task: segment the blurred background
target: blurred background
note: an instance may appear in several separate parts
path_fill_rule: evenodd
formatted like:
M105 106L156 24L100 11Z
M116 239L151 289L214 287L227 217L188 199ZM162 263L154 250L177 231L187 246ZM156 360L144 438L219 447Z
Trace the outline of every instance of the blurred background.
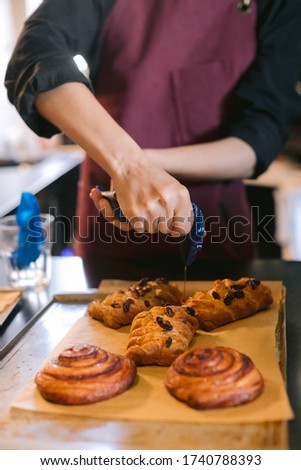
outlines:
M56 216L57 236L53 248L53 255L72 255L73 216L75 213L77 186L79 174L79 166L84 156L84 152L63 136L55 136L50 139L39 138L26 126L13 106L8 101L4 80L7 64L11 55L24 22L40 4L42 0L0 0L0 111L0 217L14 213L20 201L21 191L31 192L37 196L42 212L50 212ZM85 69L86 63L79 62L79 66Z
M5 89L3 85L7 63L14 47L17 38L23 26L24 19L30 15L41 2L40 0L0 0L0 26L1 30L0 43L0 75L1 79L0 98L1 113L0 118L0 156L3 165L5 160L24 161L34 161L41 158L41 155L56 143L46 139L40 139L24 125L22 120L14 108L8 101Z
M33 192L38 198L42 211L48 212L50 207L54 214L59 228L59 234L53 249L53 255L72 255L73 216L75 212L76 196L79 173L79 166L84 156L83 151L62 136L56 136L51 139L41 139L27 128L12 105L8 101L5 88L3 84L7 64L25 19L37 8L42 0L0 0L0 119L0 217L14 213L19 202L21 191ZM253 211L254 222L259 225L258 238L258 246L259 256L263 258L281 258L287 260L301 260L301 120L292 126L287 144L276 160L265 173L255 180L245 180L247 192ZM78 67L86 74L87 66L82 57L74 57ZM297 87L301 95L301 82Z

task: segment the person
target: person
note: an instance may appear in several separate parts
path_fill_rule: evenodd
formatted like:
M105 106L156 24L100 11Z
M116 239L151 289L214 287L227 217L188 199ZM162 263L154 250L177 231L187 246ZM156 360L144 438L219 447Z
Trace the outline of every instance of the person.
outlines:
M201 255L205 258L250 258L254 253L252 239L253 230L249 206L242 179L256 176L263 172L280 152L287 138L289 124L301 114L300 99L295 90L300 74L301 46L301 4L299 0L226 0L219 2L208 0L85 0L45 0L26 22L7 69L6 84L8 95L29 127L42 137L49 137L62 131L88 153L82 165L78 193L78 208L79 224L76 237L76 253L82 256L102 255L123 258L178 254L176 243L169 243L190 231L193 220L191 214L192 202L197 203L204 211L207 235ZM108 190L111 182L115 190L121 209L131 224L122 224L112 216L107 202L95 187L99 185ZM72 58L78 54L86 58L90 71L89 78L80 72ZM99 222L95 207L112 223Z

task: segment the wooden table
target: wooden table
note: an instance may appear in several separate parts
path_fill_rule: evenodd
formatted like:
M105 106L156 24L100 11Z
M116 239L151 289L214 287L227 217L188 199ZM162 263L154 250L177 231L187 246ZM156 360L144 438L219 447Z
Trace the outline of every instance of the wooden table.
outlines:
M41 363L77 319L77 314L70 312L63 317L57 312L50 311L41 317L2 361L0 372L1 376L0 385L1 400L0 411L0 449L148 449L151 436L155 436L158 448L176 448L176 444L181 441L183 448L191 448L189 442L197 442L198 434L198 425L191 426L191 436L186 436L180 426L167 426L162 423L141 423L138 435L136 427L133 423L104 422L94 419L85 419L42 415L9 410L9 405L39 367ZM301 297L300 293L301 263L272 260L258 261L251 262L197 262L190 268L189 279L211 279L227 277L237 278L243 275L254 276L260 279L282 280L287 288L287 347L288 351L287 372L288 392L296 417L289 425L290 449L301 449L301 380ZM177 260L142 260L128 264L106 260L86 260L83 271L81 260L74 258L54 258L53 281L44 294L44 301L51 299L54 292L86 291L87 285L83 275L85 271L88 287L97 287L101 279L108 278L138 279L144 276L166 276L178 280L182 275L182 268ZM228 426L218 427L225 448L234 448L227 441ZM236 438L240 448L244 448L238 429ZM267 448L274 446L272 441L266 443Z

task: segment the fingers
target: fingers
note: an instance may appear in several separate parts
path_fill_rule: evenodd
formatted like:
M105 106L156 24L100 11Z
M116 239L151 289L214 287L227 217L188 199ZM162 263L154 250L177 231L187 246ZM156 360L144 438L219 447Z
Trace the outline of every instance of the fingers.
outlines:
M103 198L101 193L98 189L94 188L90 191L90 195L89 195L93 202L95 207L108 221L113 222L115 218L113 214L113 212L109 203L106 199Z
M144 208L145 214L144 218L145 220L145 226L148 233L155 233L160 232L165 234L169 233L172 227L172 220L173 214L172 210L169 205L164 203L161 199L157 199L159 200L148 201Z
M104 198L103 198L101 193L98 189L94 188L90 191L89 195L92 200L96 209L100 212L105 219L121 230L126 231L127 231L131 230L131 226L127 223L121 222L114 216L112 209L109 202Z
M187 199L181 199L178 201L174 194L170 201L165 200L162 204L162 199L155 201L151 204L149 203L140 210L140 215L143 209L144 212L144 216L129 218L130 222L133 229L141 233L144 232L153 233L160 232L163 234L175 237L183 236L190 232L194 220L193 211L189 195L188 195Z
M189 194L187 188L177 182L170 188L161 192L156 198L149 198L143 203L142 196L139 200L139 195L132 201L124 206L127 210L126 215L130 223L121 223L114 215L111 206L98 189L94 188L90 191L90 196L97 210L100 211L104 218L122 230L128 231L132 229L139 233L154 233L158 232L175 237L183 236L189 233L193 224L193 212Z
M163 218L159 225L159 229L162 233L167 234L174 237L178 237L183 236L189 233L193 224L193 211L189 193L186 187L179 185L176 193L171 193L170 200L165 199L166 215L164 220Z
M93 201L94 205L97 210L100 210L100 201L103 200L101 193L98 189L94 188L90 190L89 196L92 201Z
M184 236L190 232L193 225L194 219L193 209L192 206L187 188L183 187L182 191L182 195L179 200L179 203L175 210L173 221L173 230L171 234L172 236L177 237Z

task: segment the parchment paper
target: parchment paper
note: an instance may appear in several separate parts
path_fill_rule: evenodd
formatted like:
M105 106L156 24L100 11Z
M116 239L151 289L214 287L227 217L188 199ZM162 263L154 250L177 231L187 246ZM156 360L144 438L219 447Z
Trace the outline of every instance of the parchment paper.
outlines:
M24 289L12 289L8 287L0 287L0 325L4 324L3 323L12 311L20 299L24 291Z
M210 332L199 331L189 347L217 345L231 347L250 356L263 375L265 386L263 394L251 403L226 409L201 411L193 409L172 397L166 389L164 383L167 367L149 366L138 367L138 378L131 388L121 395L105 401L94 404L77 406L66 406L49 403L40 396L33 381L29 382L11 407L45 413L92 417L107 421L118 420L189 423L255 423L277 421L284 421L294 418L287 395L284 381L279 368L275 343L275 330L278 322L281 302L284 291L282 283L277 281L269 282L263 281L271 287L275 303L269 309L245 319L234 322ZM130 326L123 327L118 330L114 330L91 318L86 314L73 327L53 351L49 358L58 354L65 348L77 343L87 342L116 353L124 354ZM111 280L101 283L101 290L104 294L127 286L129 282ZM187 282L187 296L199 289L209 289L213 282ZM178 287L183 287L181 282Z

